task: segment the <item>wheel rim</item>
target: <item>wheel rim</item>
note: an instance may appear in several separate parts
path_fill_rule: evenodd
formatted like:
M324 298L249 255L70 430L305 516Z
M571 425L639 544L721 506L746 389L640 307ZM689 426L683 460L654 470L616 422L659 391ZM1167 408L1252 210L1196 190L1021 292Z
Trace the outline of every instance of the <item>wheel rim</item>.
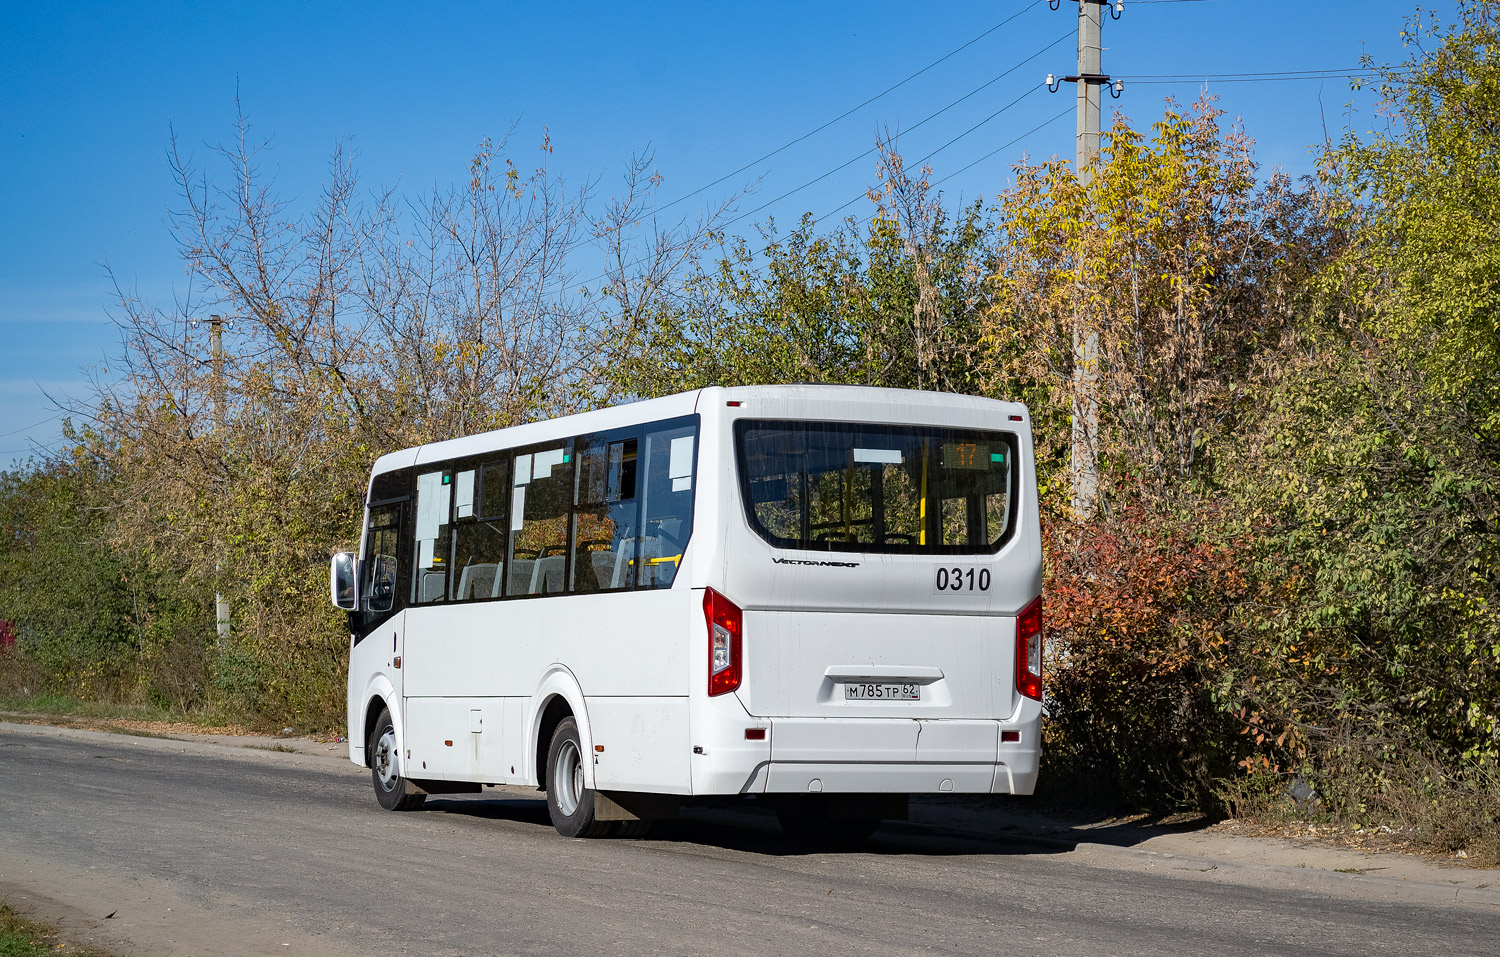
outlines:
M579 748L575 741L565 740L559 748L553 770L551 785L557 807L564 817L571 817L577 810L584 785L583 778L583 769Z
M376 775L383 789L388 792L394 789L399 776L396 748L396 738L393 729L387 729L378 739L373 760L373 764Z

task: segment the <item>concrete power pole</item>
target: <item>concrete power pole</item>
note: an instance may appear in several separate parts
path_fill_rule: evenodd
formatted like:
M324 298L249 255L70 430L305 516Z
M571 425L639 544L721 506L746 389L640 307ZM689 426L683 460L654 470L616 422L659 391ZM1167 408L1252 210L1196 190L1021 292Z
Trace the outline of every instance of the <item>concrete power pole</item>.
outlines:
M213 423L216 438L221 440L224 421L224 361L222 341L223 319L222 315L210 315L210 329ZM228 600L218 589L217 573L220 567L216 562L216 588L215 599L218 648L222 651L227 648L230 636L230 605Z
M1073 511L1078 519L1090 519L1095 514L1098 493L1097 448L1098 421L1097 368L1098 346L1097 332L1087 328L1083 318L1078 316L1075 320L1070 473L1073 489ZM1091 181L1090 165L1098 155L1102 104L1100 84L1095 79L1101 72L1102 9L1098 0L1079 0L1077 50L1077 124L1075 169L1082 186L1087 187Z
M1072 505L1076 518L1091 519L1096 512L1098 496L1097 447L1098 435L1098 336L1082 314L1075 316L1073 350L1072 428L1070 456L1070 479L1074 491ZM1075 168L1080 184L1086 188L1092 180L1090 165L1099 153L1103 88L1110 84L1111 78L1102 73L1101 39L1103 12L1110 0L1078 0L1077 74L1060 80L1077 84L1077 123ZM1049 74L1048 85L1055 90L1058 82ZM1115 5L1116 16L1122 7Z

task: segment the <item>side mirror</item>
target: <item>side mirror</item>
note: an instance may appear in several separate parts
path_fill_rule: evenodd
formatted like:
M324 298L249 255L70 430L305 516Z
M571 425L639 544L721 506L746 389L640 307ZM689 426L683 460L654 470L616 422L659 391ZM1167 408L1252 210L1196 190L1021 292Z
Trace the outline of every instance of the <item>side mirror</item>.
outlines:
M355 611L357 607L356 586L356 558L353 552L339 552L332 556L330 567L330 599L335 606L346 611Z

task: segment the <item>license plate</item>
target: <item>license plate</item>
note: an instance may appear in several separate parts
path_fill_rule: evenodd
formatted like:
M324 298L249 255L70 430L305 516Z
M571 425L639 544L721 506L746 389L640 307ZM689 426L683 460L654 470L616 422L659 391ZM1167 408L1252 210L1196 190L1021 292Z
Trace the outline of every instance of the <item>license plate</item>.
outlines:
M913 701L921 700L920 685L913 683L849 683L844 686L846 700L890 700Z

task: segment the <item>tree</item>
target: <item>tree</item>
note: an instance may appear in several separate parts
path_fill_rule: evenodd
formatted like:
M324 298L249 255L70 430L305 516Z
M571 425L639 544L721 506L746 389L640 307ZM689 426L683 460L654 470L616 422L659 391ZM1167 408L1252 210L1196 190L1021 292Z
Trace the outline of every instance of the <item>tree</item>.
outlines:
M1350 133L1326 158L1351 244L1322 277L1332 309L1303 328L1296 347L1267 377L1268 408L1244 454L1248 506L1266 524L1260 578L1284 587L1268 588L1255 648L1243 661L1254 704L1294 740L1293 755L1343 789L1342 808L1383 807L1392 792L1460 805L1444 789L1473 786L1500 760L1500 602L1500 339L1496 333L1500 262L1491 239L1500 223L1500 78L1496 2L1460 3L1456 24L1414 18L1406 34L1412 56L1382 73L1388 128L1363 140Z
M43 683L32 688L86 697L113 695L133 684L139 642L126 564L104 544L106 526L90 476L73 464L54 460L22 471L0 472L0 619L12 624L17 651L43 675Z
M1220 111L1205 97L1184 114L1170 105L1149 141L1121 116L1107 133L1087 188L1060 161L1016 168L1016 184L999 198L995 304L984 324L986 391L1031 396L1048 459L1055 465L1066 453L1060 446L1072 404L1075 323L1098 338L1100 427L1095 450L1105 488L1124 477L1156 487L1200 474L1215 441L1231 431L1244 404L1243 387L1255 358L1273 343L1294 308L1299 265L1318 254L1306 246L1315 197L1277 174L1258 184L1249 141L1240 129L1220 130Z
M783 236L772 221L761 228L761 246L755 250L747 240L718 235L718 260L690 271L674 304L653 314L639 348L621 364L620 389L638 394L657 395L703 386L808 381L959 391L972 389L972 333L988 301L983 263L987 229L977 203L950 220L932 191L929 168L912 177L891 142L880 144L879 185L868 193L876 212L863 228L852 218L825 232L809 214Z
M993 307L984 315L978 356L986 392L1023 398L1031 408L1045 520L1051 659L1047 755L1049 777L1138 807L1216 809L1218 784L1256 745L1238 734L1237 692L1224 676L1237 662L1238 623L1248 592L1244 566L1254 534L1229 496L1224 460L1234 460L1259 369L1274 362L1310 299L1305 282L1337 246L1338 236L1326 227L1321 194L1277 174L1259 181L1249 142L1240 129L1220 127L1218 110L1205 98L1183 113L1171 104L1148 138L1121 116L1106 136L1087 188L1060 162L1017 166L1015 185L998 198ZM1075 323L1097 340L1098 455L1103 507L1095 520L1076 521L1066 476L1074 389Z
M1446 28L1435 18L1414 17L1402 35L1412 53L1405 65L1383 68L1381 89L1389 125L1363 141L1351 131L1327 159L1360 225L1360 240L1347 255L1344 274L1360 307L1360 329L1389 350L1393 358L1414 371L1433 400L1456 407L1490 442L1500 431L1500 251L1492 240L1500 223L1500 117L1500 5L1490 0L1460 1L1455 24Z
M117 316L124 344L117 380L101 383L83 445L112 475L109 532L117 546L142 547L156 570L195 588L229 594L234 610L232 640L206 650L220 688L233 688L237 704L275 720L334 727L340 719L347 637L325 594L327 555L355 541L369 467L381 452L585 409L609 397L605 357L629 318L578 287L578 261L587 246L617 252L630 244L631 219L591 218L589 190L572 190L547 168L553 147L544 137L533 172L523 172L500 144L483 140L462 184L403 203L390 191L363 202L351 157L336 150L316 206L302 211L273 192L261 167L263 153L241 114L233 143L211 152L221 170L201 171L175 141L169 154L182 199L171 226L190 279L187 296L165 309L121 288ZM632 265L619 268L612 288L637 308L653 308L661 267L637 273ZM658 231L657 251L679 260L700 238ZM226 316L222 356L214 355L208 315Z

